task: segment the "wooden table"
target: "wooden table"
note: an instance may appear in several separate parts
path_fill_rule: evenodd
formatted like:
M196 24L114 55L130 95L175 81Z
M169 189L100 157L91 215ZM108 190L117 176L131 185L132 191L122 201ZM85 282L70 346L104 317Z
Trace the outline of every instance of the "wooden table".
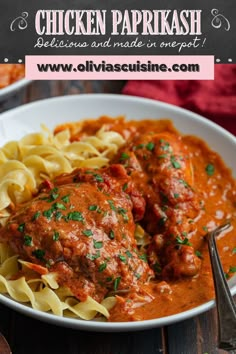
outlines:
M197 317L169 326L161 328L137 332L123 333L98 333L86 332L53 326L24 316L0 305L0 331L4 334L12 349L13 354L116 354L214 354L222 354L227 352L222 350L218 350L216 346L217 339L216 311L212 310ZM82 93L103 92L116 93L120 92L124 82L120 81L40 81L31 83L26 89L0 103L0 112L36 100L55 96Z

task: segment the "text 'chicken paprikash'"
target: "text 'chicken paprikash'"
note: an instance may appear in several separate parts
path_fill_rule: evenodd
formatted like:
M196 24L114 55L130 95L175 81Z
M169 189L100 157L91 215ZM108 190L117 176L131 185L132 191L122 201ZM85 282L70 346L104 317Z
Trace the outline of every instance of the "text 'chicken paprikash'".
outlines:
M45 170L31 197L19 203L13 201L5 207L5 221L0 229L0 242L9 249L9 254L4 261L15 258L19 268L7 276L2 275L9 282L17 281L23 276L29 283L39 274L44 281L30 288L34 294L49 288L60 300L63 305L62 311L72 310L72 303L79 306L90 299L106 308L108 315L97 308L93 316L103 313L109 321L134 321L161 317L184 311L204 303L215 296L205 235L226 220L231 219L231 228L218 239L218 246L226 277L232 276L236 270L236 241L235 236L236 196L235 181L219 156L210 150L205 143L197 137L180 135L168 120L126 121L122 118L102 117L98 119L62 125L55 128L54 137L69 131L70 140L68 146L80 146L83 155L83 145L102 128L104 132L120 135L122 142L106 162L96 165L92 156L90 165L80 161L76 166L48 179ZM7 284L1 278L3 262L0 268L0 292L7 292ZM34 169L29 166L29 152L25 164L31 173ZM89 319L81 314L78 309L79 317Z

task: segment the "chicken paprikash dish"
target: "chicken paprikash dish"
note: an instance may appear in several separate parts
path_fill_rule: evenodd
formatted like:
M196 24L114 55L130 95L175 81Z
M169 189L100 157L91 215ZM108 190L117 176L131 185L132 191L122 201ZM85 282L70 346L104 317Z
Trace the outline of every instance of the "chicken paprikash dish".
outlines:
M42 126L42 132L27 135L19 141L9 142L0 149L0 208L1 212L0 245L0 292L42 311L50 311L57 315L73 316L79 318L112 321L137 321L162 317L182 312L214 299L214 289L206 239L205 235L228 219L232 226L218 237L217 243L226 278L230 278L236 271L236 194L235 181L219 155L211 150L206 143L197 137L180 134L173 126L170 120L152 120L126 121L123 117L111 118L105 116L95 120L89 120L57 126L53 133Z

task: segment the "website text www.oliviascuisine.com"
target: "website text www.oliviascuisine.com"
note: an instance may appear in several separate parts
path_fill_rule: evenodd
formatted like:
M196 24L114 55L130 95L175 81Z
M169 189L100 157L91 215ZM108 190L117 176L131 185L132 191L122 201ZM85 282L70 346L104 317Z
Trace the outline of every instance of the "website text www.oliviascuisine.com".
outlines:
M30 79L83 79L94 80L99 79L103 80L118 79L146 79L144 80L165 79L214 79L214 56L133 56L50 56L26 56L26 77Z
M49 63L37 64L38 71L42 73L43 72L173 72L200 72L200 65L196 63L192 63L188 64L183 63L179 64L175 63L170 66L164 63L154 63L150 60L144 63L138 60L134 63L110 63L103 60L99 63L95 63L91 60L87 60L83 63L78 63L77 65L71 64L64 64L60 63L56 64Z

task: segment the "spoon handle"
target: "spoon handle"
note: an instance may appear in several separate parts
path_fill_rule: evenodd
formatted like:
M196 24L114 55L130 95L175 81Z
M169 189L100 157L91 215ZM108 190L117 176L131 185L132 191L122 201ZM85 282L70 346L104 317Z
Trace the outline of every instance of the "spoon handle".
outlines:
M236 349L236 307L228 286L218 253L215 237L230 226L230 223L228 223L208 234L207 241L208 239L208 245L212 267L213 276L216 296L216 301L218 317L219 336L218 341L219 342L218 347L225 350L231 350Z

